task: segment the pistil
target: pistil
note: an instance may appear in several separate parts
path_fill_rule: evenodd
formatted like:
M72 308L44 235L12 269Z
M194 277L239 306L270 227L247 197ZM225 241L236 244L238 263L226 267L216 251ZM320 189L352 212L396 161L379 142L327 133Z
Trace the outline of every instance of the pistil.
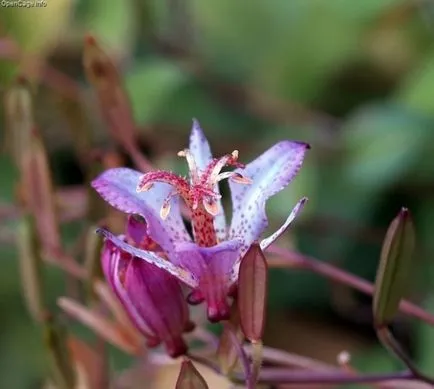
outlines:
M185 157L189 168L190 181L171 172L161 171L155 171L144 174L137 186L137 192L147 191L151 189L154 183L159 182L171 185L174 189L164 200L160 212L160 217L165 220L170 212L172 198L177 195L181 196L191 211L191 219L195 240L198 245L208 247L216 245L218 242L214 226L214 217L221 212L219 202L220 196L217 185L222 180L229 178L240 184L250 184L251 180L236 172L228 172L220 173L225 166L240 167L245 167L238 162L238 151L236 150L220 158L213 159L208 165L204 171L200 172L192 154L188 148L178 152L178 156Z

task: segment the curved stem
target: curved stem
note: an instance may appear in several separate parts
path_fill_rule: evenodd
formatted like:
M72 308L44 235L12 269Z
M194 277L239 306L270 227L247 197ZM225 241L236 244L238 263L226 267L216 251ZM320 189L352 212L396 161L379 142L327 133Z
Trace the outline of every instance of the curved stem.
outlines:
M296 370L284 368L262 368L258 378L258 383L265 384L340 384L363 383L375 383L400 380L401 381L422 381L426 382L423 378L417 377L410 371L405 371L393 373L356 375L341 371L331 372L324 371L318 372L307 370ZM221 372L217 364L207 358L192 354L187 355L193 360L204 365L221 374ZM245 373L233 373L230 378L235 382L245 382L246 378Z
M272 244L266 251L277 255L284 259L283 261L274 262L275 267L291 267L299 269L309 270L337 282L351 287L359 291L368 295L372 295L374 289L373 284L357 276L351 274L328 263L322 262L314 258L281 248ZM403 300L400 305L400 311L406 314L417 318L433 326L434 326L434 315L417 306L409 301ZM269 261L270 265L273 266L273 261Z
M306 372L292 371L287 369L275 368L263 368L259 375L259 382L264 383L283 383L316 384L333 384L356 383L369 383L393 380L413 380L417 379L412 372L407 371L396 373L361 375L357 375L340 372L333 373L325 372Z
M247 389L255 389L255 382L254 378L248 357L240 342L239 342L235 331L233 327L229 322L224 325L229 329L228 333L241 361L243 365L245 376L245 380L247 384Z
M383 345L402 361L412 373L414 377L416 377L423 381L434 385L434 379L427 376L423 373L418 368L411 359L402 348L399 342L398 342L390 331L388 327L385 326L377 328L377 335Z

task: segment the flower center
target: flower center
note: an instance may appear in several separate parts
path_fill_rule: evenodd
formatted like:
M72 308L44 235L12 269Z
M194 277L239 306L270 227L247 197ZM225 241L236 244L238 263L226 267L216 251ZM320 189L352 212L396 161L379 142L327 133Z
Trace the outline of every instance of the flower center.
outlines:
M174 188L165 199L160 210L160 215L162 219L166 219L170 212L171 205L171 201L174 196L179 196L183 199L190 210L194 236L197 244L201 246L212 246L218 243L213 223L214 217L222 211L218 201L222 197L218 192L218 182L225 179L231 179L235 182L242 184L250 184L251 180L236 172L220 172L226 166L242 168L245 166L238 162L238 151L236 150L222 157L213 159L203 171L199 171L195 159L188 148L179 152L178 156L185 157L189 168L189 181L185 178L168 171L155 171L144 174L137 186L137 192L150 190L155 182L167 183Z

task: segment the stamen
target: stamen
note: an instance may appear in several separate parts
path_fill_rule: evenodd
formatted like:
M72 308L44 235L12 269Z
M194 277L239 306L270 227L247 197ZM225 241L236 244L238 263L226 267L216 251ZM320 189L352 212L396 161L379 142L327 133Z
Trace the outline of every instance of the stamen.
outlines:
M160 215L161 219L165 220L170 212L171 206L170 201L165 201L162 206L160 210Z
M218 175L217 180L217 182L222 181L222 180L231 178L234 182L241 184L251 184L253 181L249 178L244 176L239 173L235 172L226 172Z
M218 159L214 159L208 166L202 177L201 183L204 185L208 185L209 187L213 187L218 181L219 174L223 167L228 165L241 168L244 168L244 165L237 162L239 154L238 150L234 150L231 154L228 154Z
M193 156L188 148L183 150L179 151L177 155L181 157L185 157L187 162L190 174L190 176L192 184L194 184L198 183L199 178L197 166Z
M160 182L168 184L175 188L181 196L186 197L190 188L188 181L181 177L171 172L163 171L153 171L144 174L140 180L137 186L136 191L141 192L149 190L155 182Z
M202 202L205 209L210 215L215 216L219 213L219 209L217 201L216 201L212 198L206 198L208 199L204 199L203 202Z
M170 212L171 206L171 200L174 196L178 194L178 192L177 191L173 191L167 196L163 202L162 206L160 210L160 217L164 220L166 219Z
M140 186L140 185L137 186L136 191L139 192L145 192L151 189L154 185L152 182L148 182L144 184Z
M228 164L228 161L233 157L230 155L226 155L217 160L216 161L210 172L207 178L207 182L212 188L215 184L218 176L222 168Z

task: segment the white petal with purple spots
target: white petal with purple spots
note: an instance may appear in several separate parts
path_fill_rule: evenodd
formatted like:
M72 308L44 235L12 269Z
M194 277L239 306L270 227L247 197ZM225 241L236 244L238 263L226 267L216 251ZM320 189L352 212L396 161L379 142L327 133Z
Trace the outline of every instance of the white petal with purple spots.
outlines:
M300 200L292 210L285 222L280 228L271 235L260 242L260 246L263 251L265 250L276 240L283 234L301 210L302 210L308 199L305 197Z
M187 285L193 288L197 287L198 282L194 275L189 271L166 260L151 252L143 250L133 247L105 229L98 229L96 233L102 234L105 238L109 240L121 250L131 255L142 259L168 272Z
M163 183L155 183L152 189L146 192L136 193L136 186L143 174L137 171L127 168L116 168L107 170L103 173L92 182L93 188L102 196L104 200L117 209L128 214L138 214L144 217L148 225L148 235L163 248L169 256L172 254L175 242L182 241L190 241L191 239L186 229L181 216L178 198L173 198L171 204L171 211L166 220L162 220L159 213L163 202L172 189L171 186Z
M309 147L306 143L290 141L282 141L273 146L245 167L245 169L238 169L235 171L253 180L252 184L248 185L240 185L233 182L229 181L232 199L233 213L229 234L229 238L242 238L244 243L242 250L243 255L251 244L258 239L268 225L268 222L265 210L265 205L268 198L285 188L300 170L306 151Z

